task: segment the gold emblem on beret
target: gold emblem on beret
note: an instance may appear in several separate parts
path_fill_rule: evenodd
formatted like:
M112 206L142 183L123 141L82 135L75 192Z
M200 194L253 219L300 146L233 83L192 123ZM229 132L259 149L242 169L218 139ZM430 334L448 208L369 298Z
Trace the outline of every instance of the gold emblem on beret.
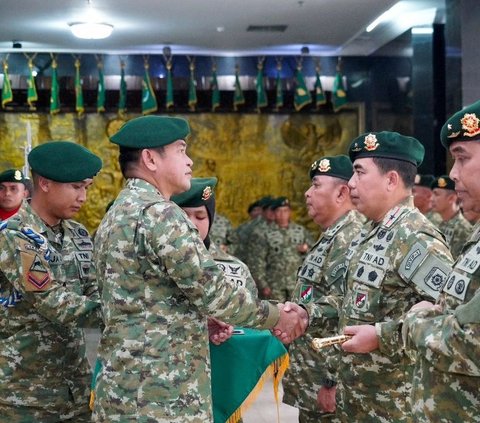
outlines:
M377 141L377 139L376 135L372 134L368 134L365 138L365 142L364 140L365 145L365 149L368 151L372 151L376 150L379 145Z
M329 159L322 159L319 164L318 166L318 170L321 172L328 172L331 168Z
M204 188L201 199L204 201L208 200L212 195L212 188L209 186L208 186Z
M468 131L463 133L464 136L473 137L479 134L480 134L480 130L479 125L480 120L476 117L475 113L466 113L462 119L461 118L462 129Z
M14 174L14 179L20 181L22 180L22 175L20 171L18 170L16 170Z
M440 177L437 182L438 187L441 188L445 188L447 186L447 182L444 178Z
M415 177L415 181L414 182L415 184L419 184L421 181L421 177L418 173Z

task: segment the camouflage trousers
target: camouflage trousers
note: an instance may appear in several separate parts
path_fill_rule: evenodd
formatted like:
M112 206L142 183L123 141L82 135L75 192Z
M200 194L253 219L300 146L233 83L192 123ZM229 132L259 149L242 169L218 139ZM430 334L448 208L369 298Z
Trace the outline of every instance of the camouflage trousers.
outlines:
M299 409L299 423L306 423L329 422L334 422L335 416L335 415L330 413L326 413L324 414L320 412L316 412L308 410Z
M17 406L19 405L12 406L0 404L0 422L17 423L58 423L62 422L69 423L86 423L91 421L91 411L87 408L84 410L77 410L77 412L66 415L62 415L55 413L48 412L44 409L33 407Z

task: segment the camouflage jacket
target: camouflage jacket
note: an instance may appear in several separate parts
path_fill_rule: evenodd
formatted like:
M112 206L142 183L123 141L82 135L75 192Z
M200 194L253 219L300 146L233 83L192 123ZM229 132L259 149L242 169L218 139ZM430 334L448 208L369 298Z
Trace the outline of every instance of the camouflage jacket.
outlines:
M250 246L251 254L251 263L249 265L253 276L258 286L263 288L267 286L272 289L272 298L283 302L284 298L275 298L275 292L288 291L293 292L296 283L295 276L306 254L298 251L299 246L306 243L309 247L313 244L311 236L307 229L300 225L293 222L290 222L287 228L281 228L275 224L271 224L265 232L259 233L257 228L252 236L252 242Z
M414 421L423 422L480 422L479 408L480 400L480 277L480 225L477 224L454 266L443 289L439 302L444 307L444 312L428 311L411 312L407 315L403 328L404 342L416 358L416 363L412 394Z
M234 254L236 247L238 243L238 238L229 219L226 217L218 213L215 213L213 223L209 233L210 240L214 243L219 247L228 248L228 253Z
M241 260L245 260L246 255L248 252L248 240L251 233L260 218L260 216L252 220L249 220L241 224L234 230L235 232L238 243L237 243L235 251L235 256Z
M277 307L267 302L254 300L248 290L240 291L227 280L205 247L196 228L178 206L167 200L149 183L140 179L130 179L100 224L94 242L98 252L95 260L98 280L102 282L102 303L105 321L105 327L99 347L99 357L103 368L97 379L93 421L109 421L136 422L140 421L197 422L212 422L210 367L207 316L212 316L228 323L261 328L272 328L278 319L279 313Z
M466 219L460 211L453 217L447 221L442 221L439 226L440 231L445 235L447 245L450 247L450 250L454 259L458 257L463 247L467 240L471 236L472 230L472 226Z
M309 331L289 346L290 366L283 380L284 395L283 402L301 409L319 413L317 403L317 393L322 385L331 383L332 375L327 371L325 364L327 356L331 354L331 349L319 352L312 349L311 344L313 337L326 337L336 335L338 323L338 310L341 305L345 291L345 253L353 238L360 230L363 224L358 213L354 211L350 211L327 229L309 252L297 274L297 284L293 293L292 301L303 305L308 310L310 319Z
M402 315L419 301L437 298L451 268L452 258L440 232L413 206L413 198L409 197L388 212L380 223L371 222L365 225L359 237L353 241L348 252L347 290L339 318L339 330L348 325L375 324L379 341L379 349L367 354L353 354L342 352L338 372L340 400L339 407L341 416L358 421L408 421L406 401L409 395L410 379L407 368L410 364L402 349L399 331Z
M65 417L88 411L88 402L90 378L90 367L86 359L83 332L76 326L81 324L98 326L100 322L98 292L93 277L92 250L93 244L85 227L73 221L62 221L58 235L40 219L25 202L17 214L3 223L0 233L0 266L0 303L2 307L0 355L0 402L5 405L31 407L31 415L23 417L41 421L41 412Z

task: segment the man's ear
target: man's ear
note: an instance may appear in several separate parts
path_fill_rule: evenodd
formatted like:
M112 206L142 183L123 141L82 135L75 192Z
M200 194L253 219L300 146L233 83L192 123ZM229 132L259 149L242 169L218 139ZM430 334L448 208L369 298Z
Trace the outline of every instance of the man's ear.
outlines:
M152 150L148 149L143 149L141 152L141 160L143 164L147 169L151 171L155 171L157 168L157 157L154 155Z

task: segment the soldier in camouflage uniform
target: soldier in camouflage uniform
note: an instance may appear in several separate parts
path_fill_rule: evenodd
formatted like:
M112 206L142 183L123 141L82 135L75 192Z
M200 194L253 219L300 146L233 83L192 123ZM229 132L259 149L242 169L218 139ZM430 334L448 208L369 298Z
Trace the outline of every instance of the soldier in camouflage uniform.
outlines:
M480 225L476 224L448 278L437 305L421 303L414 307L405 320L403 327L404 340L408 348L412 348L416 361L415 374L412 393L413 415L414 422L480 422L480 264ZM441 140L444 147L449 149L455 162L449 175L453 180L463 209L480 212L480 119L480 101L453 115L444 125L441 132Z
M252 259L249 265L255 280L258 286L270 288L272 299L282 302L289 300L292 296L295 285L295 275L304 258L307 251L313 243L311 235L306 228L290 220L291 210L289 200L285 197L279 197L272 202L271 207L275 214L275 225L270 225L263 235L254 239L252 234L251 255Z
M178 118L158 116L145 116L128 121L110 140L120 146L120 166L127 182L100 225L95 240L98 253L95 260L98 279L102 282L102 302L105 324L99 349L99 357L102 367L96 380L93 421L197 423L212 422L211 390L207 315L229 323L262 328L278 328L284 341L293 339L305 330L308 319L306 312L297 306L296 313L285 313L282 306L254 299L248 290L241 290L229 283L203 244L197 229L180 208L169 200L172 195L179 194L190 188L192 162L186 153L186 138L190 131L187 121Z
M338 415L342 421L377 422L409 422L409 406L407 402L411 387L409 373L412 364L402 350L399 332L402 315L420 300L437 298L451 267L452 258L440 232L414 207L411 192L417 168L424 156L424 148L417 139L392 132L385 132L363 134L351 142L349 150L350 157L354 164L354 174L349 183L353 204L370 220L351 244L348 251L347 290L339 317L339 329L353 337L342 344L342 353L338 368Z
M438 227L445 237L447 244L450 248L453 258L456 259L460 253L463 246L471 234L472 229L472 225L466 220L461 211L458 202L458 198L455 192L455 182L445 175L435 179L431 186L433 191L432 202L432 210L440 214L442 220Z
M321 409L317 401L318 394L322 388L331 389L335 382L325 366L326 359L331 353L329 349L319 352L311 348L312 337L329 337L338 333L338 310L341 305L345 291L344 280L345 262L345 253L352 239L361 229L362 223L351 202L347 183L353 173L352 163L347 156L322 157L314 162L310 170L311 186L305 194L307 208L310 216L324 231L319 239L308 253L297 274L297 282L292 299L308 308L310 323L308 332L289 347L290 366L283 380L284 395L283 402L299 409L299 423L312 423L322 421L331 421L333 415Z
M235 230L237 241L235 252L236 257L242 260L244 259L246 252L245 250L247 245L248 238L251 231L252 226L257 219L261 216L262 212L262 204L260 199L249 205L248 209L249 219L238 226Z
M28 193L24 183L24 176L21 170L15 169L8 169L0 174L0 222L14 215L19 209L23 201L26 197Z
M214 219L210 233L210 238L213 244L214 243L220 248L226 252L235 253L236 248L238 244L238 238L236 233L229 219L223 215L216 213Z
M419 210L423 214L435 225L438 227L442 220L440 215L432 210L432 205L431 201L433 192L431 186L435 179L433 175L418 174L415 176L415 180L412 192L414 200L414 204Z
M85 344L82 330L78 327L81 323L99 326L100 322L100 307L92 262L93 244L84 226L70 219L86 201L86 190L101 167L101 160L85 148L70 142L57 141L40 145L31 151L28 158L35 183L35 189L30 205L25 201L16 215L1 224L0 231L0 303L2 307L0 354L0 414L2 421L47 423L63 421L84 422L92 420L88 404L91 370L85 354Z

